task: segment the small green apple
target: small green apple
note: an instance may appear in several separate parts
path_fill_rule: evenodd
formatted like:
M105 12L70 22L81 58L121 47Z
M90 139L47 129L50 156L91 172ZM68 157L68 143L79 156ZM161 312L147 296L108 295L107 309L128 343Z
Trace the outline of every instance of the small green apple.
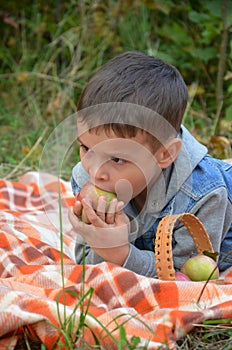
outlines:
M98 201L101 196L104 196L106 199L106 210L108 210L110 203L113 198L116 198L116 194L112 192L108 192L95 186L91 183L86 183L88 184L84 185L80 192L76 195L76 199L80 201L81 202L83 198L88 198L91 200L93 207L93 209L97 210ZM87 223L85 219L84 212L83 210L82 212L82 220Z
M217 267L217 263L211 258L209 256L203 255L197 255L187 260L183 265L181 269L181 272L188 276L192 281L205 281L209 279L214 280L219 278L219 271ZM212 274L211 278L210 276Z
M106 209L108 210L110 203L113 198L116 198L116 194L115 193L106 191L99 188L95 187L95 190L97 194L98 199L100 198L98 197L104 196L106 199Z

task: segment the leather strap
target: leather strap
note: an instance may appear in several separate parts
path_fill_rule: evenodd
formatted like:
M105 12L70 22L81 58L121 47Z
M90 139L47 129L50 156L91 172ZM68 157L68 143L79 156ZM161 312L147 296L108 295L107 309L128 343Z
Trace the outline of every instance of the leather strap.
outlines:
M189 232L195 244L198 254L203 254L203 251L206 250L213 252L213 248L209 236L200 220L192 214L188 213L183 213L176 215L170 215L163 218L160 222L157 229L155 243L155 259L157 274L158 278L162 280L175 280L175 273L173 261L172 246L172 237L174 226L177 220L181 221L185 226Z

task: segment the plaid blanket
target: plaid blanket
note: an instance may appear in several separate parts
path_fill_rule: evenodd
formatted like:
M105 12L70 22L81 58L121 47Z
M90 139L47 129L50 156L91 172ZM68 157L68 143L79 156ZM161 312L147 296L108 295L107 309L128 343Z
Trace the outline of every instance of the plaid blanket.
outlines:
M103 349L129 348L128 344L146 345L148 349L156 349L163 344L168 344L170 349L174 349L176 340L188 332L197 324L209 319L223 319L232 318L232 269L227 271L217 283L165 281L141 276L120 267L107 263L95 265L76 265L74 261L75 231L73 232L67 218L68 207L74 202L69 184L50 175L31 172L26 174L17 182L0 180L0 331L0 349L14 349L21 333L31 334L45 344L47 349L57 348L62 349L71 340L74 348L84 348L88 349L97 344ZM70 334L69 340L66 334Z

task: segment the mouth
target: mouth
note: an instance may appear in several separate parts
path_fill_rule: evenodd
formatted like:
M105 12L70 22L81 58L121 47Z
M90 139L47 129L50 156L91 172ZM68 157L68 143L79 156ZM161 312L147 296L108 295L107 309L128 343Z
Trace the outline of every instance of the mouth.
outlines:
M97 184L92 182L92 185L96 188L102 191L112 193L116 193L115 190L113 190L106 188L101 187L103 186L98 186Z

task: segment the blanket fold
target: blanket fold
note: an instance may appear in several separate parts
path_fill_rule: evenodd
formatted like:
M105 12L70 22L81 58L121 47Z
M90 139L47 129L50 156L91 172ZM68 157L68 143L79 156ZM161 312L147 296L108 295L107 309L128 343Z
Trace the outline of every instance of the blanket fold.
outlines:
M124 333L130 344L146 345L148 349L157 349L163 344L168 344L170 349L175 349L175 341L191 330L195 324L211 319L225 319L232 318L232 268L225 272L221 281L208 283L205 288L205 282L192 282L162 281L138 275L123 268L105 262L97 265L76 265L74 259L75 234L68 220L68 211L73 202L73 197L69 183L62 180L58 181L53 175L31 172L26 174L17 182L0 180L0 345L0 349L14 349L19 338L24 332L28 332L45 344L47 349L64 349L68 341L64 334L72 333L69 338L74 348L90 348L99 342L103 349L117 349Z

